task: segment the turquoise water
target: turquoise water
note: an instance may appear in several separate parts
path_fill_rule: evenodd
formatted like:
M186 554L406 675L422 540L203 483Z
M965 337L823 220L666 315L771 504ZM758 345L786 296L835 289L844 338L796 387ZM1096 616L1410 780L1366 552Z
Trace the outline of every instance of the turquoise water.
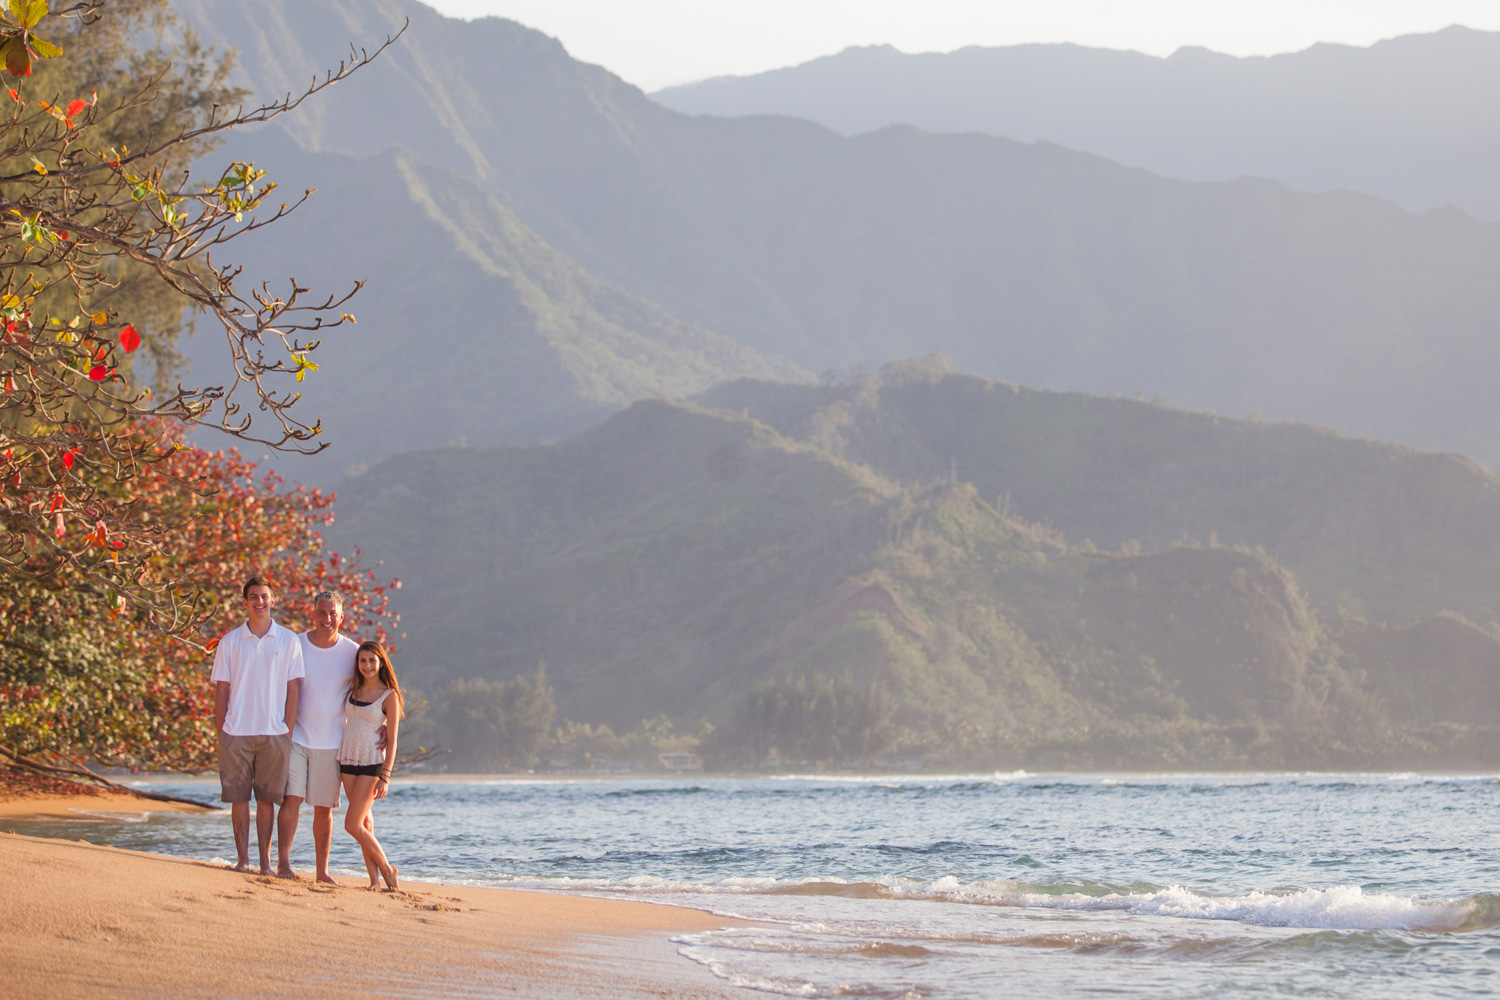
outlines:
M788 996L991 997L1456 997L1500 994L1500 803L1500 778L1492 776L1322 775L1051 776L1012 774L839 779L824 777L400 782L376 810L377 833L406 878L645 898L766 921L764 926L683 937L679 951L737 986ZM202 859L228 856L231 846L227 818L162 813L136 821L106 817L8 822L19 833L69 837ZM353 842L337 831L333 867L364 878ZM305 817L294 858L311 866L310 817ZM208 799L213 784L150 785Z

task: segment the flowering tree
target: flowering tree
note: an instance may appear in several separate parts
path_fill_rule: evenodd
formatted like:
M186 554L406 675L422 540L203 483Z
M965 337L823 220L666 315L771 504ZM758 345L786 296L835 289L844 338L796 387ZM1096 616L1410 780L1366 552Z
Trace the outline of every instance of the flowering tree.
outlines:
M231 163L198 182L188 172L226 128L272 119L346 77L380 53L359 51L299 94L256 107L225 110L243 95L225 85L229 66L175 26L164 0L83 0L53 11L46 0L0 0L0 58L12 85L0 92L0 705L6 746L127 763L201 763L208 748L200 665L203 633L226 619L220 597L249 564L277 576L290 594L317 583L343 584L368 622L383 619L385 594L356 567L323 550L315 529L332 498L252 475L236 454L206 453L185 444L185 431L202 426L277 449L314 453L325 447L319 426L292 413L324 331L355 321L343 308L350 293L312 299L294 280L284 289L236 287L239 268L214 259L225 244L294 210L309 193L273 208L266 200L276 187L251 163ZM172 347L186 310L204 317L224 336L226 377L219 385L174 385ZM154 31L156 47L139 44Z
M127 604L99 612L65 601L77 588L18 587L0 596L0 614L9 627L0 645L0 742L21 755L43 754L131 767L152 766L194 771L211 765L215 743L212 688L207 681L205 655L221 635L244 617L237 599L250 553L284 598L277 616L295 626L311 627L311 595L322 589L339 590L345 597L346 632L387 641L398 619L388 608L389 592L400 583L378 581L372 571L327 549L318 529L332 519L332 494L287 484L274 473L261 474L238 454L185 447L125 485L113 484L108 488L157 513L164 526L148 573L176 579L205 596L199 641L171 640L143 628Z
M243 293L235 287L238 267L214 263L214 253L233 238L274 221L301 203L282 204L264 218L254 214L275 187L254 164L233 163L205 183L194 183L185 169L215 135L241 124L268 121L349 75L372 56L359 54L297 97L229 114L219 104L225 88L174 75L169 61L135 85L124 82L154 60L106 59L90 45L109 17L121 14L107 40L150 15L166 17L161 3L142 0L79 2L49 19L47 0L6 0L0 18L0 53L17 84L0 97L9 114L0 121L0 326L0 519L0 580L46 581L70 574L107 596L141 610L158 630L179 631L196 626L200 609L176 581L143 574L161 537L143 507L125 502L107 487L157 468L169 469L170 427L210 425L234 437L309 454L322 450L321 427L291 414L323 331L353 321L341 295L310 301L294 280L282 294L264 286ZM152 332L118 305L144 298L158 302L157 313L197 309L223 330L231 378L219 385L146 387L131 360ZM61 58L74 46L81 50L80 73L118 85L117 94L75 83L78 74L53 73L50 86L33 73L40 59ZM52 20L61 46L36 35ZM204 55L189 43L184 50L203 69Z

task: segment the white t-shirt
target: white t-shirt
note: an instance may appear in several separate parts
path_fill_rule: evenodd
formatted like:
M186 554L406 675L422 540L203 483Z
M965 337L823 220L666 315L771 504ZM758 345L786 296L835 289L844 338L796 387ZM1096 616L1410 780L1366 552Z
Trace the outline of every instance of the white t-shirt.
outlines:
M359 644L347 636L341 635L335 645L327 649L316 646L311 640L309 632L298 635L305 669L305 675L300 693L298 714L293 731L293 742L308 749L336 750L340 747L344 728L345 704L354 671Z
M224 725L224 733L235 736L280 735L288 732L285 717L288 682L305 676L301 647L296 635L273 620L264 637L254 636L246 623L225 634L216 649L211 679L215 682L230 683L229 703Z

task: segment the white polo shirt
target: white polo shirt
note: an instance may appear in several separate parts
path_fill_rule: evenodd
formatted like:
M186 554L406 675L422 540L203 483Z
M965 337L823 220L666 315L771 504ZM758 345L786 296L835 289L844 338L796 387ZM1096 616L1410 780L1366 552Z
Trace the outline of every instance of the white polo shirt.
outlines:
M293 742L308 749L337 750L341 747L347 698L354 673L359 644L343 634L332 648L322 648L312 643L309 632L299 635L305 674L299 698L298 714L293 731Z
M305 676L301 647L296 634L273 620L265 636L257 637L249 629L248 622L224 635L215 652L212 681L230 683L229 703L223 731L233 736L280 735L289 732L285 720L285 706L288 682Z

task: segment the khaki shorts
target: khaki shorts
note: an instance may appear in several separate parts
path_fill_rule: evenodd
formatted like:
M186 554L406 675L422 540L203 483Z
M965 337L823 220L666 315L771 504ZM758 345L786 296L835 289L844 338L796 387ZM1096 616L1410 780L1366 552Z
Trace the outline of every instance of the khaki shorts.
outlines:
M294 743L291 749L285 793L286 797L297 797L316 807L338 808L341 803L341 779L337 749L310 749Z
M236 736L220 732L219 736L218 753L221 788L221 801L232 803L249 802L253 790L255 800L281 804L285 792L291 743L290 734L275 735Z

